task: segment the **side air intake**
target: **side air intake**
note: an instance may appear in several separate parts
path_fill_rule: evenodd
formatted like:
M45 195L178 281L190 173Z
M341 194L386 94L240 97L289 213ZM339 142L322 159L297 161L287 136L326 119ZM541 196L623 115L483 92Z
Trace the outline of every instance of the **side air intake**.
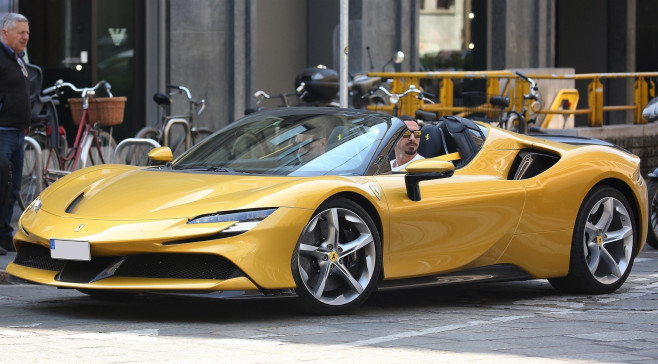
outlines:
M513 180L518 180L532 178L551 168L560 159L557 155L531 150L522 150L518 154L513 163L508 176L508 179Z

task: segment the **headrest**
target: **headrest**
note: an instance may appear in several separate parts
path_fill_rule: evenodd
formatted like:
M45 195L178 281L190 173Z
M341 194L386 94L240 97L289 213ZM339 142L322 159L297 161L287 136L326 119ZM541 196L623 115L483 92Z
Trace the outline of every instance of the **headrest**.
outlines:
M429 124L422 127L422 133L419 144L418 153L426 158L432 158L446 153L444 147L443 136L442 131L437 125Z

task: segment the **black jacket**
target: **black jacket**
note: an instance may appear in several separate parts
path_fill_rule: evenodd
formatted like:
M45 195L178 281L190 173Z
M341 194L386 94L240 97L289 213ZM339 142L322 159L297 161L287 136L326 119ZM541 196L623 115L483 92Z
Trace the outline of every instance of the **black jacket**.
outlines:
M10 54L4 45L0 43L0 126L21 129L26 129L29 125L31 115L30 102L30 82L29 77L24 76L23 72L14 55Z

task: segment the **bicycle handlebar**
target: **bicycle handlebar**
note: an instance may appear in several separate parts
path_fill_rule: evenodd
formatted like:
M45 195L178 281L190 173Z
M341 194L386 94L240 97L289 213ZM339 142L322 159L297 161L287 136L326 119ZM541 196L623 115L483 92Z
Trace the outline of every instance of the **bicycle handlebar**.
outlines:
M179 86L170 84L166 86L169 89L174 89L180 91L177 93L185 93L189 101L194 101L192 98L191 93L188 88L187 88L183 86Z
M51 94L63 87L70 88L73 92L81 93L83 98L87 98L87 96L95 95L96 90L103 85L109 97L113 97L111 91L111 87L110 83L104 80L99 81L96 85L90 88L83 88L81 89L72 84L68 82L64 82L62 79L58 79L54 85L43 90L42 94L46 95Z
M409 88L402 93L398 94L392 93L385 88L380 86L373 92L380 91L387 95L391 103L396 104L399 100L401 98L409 94L413 93L417 94L418 99L428 102L433 103L435 102L425 96L425 93L412 84Z
M524 98L529 99L538 100L538 93L539 89L537 83L537 82L521 73L517 71L516 74L517 75L523 79L531 85L530 89L530 93L528 95L524 95Z
M202 113L206 106L205 101L205 99L198 100L198 101L193 99L190 91L187 87L170 84L168 84L167 87L169 89L177 90L179 94L183 93L187 97L188 101L196 107L199 108L196 115L200 115Z

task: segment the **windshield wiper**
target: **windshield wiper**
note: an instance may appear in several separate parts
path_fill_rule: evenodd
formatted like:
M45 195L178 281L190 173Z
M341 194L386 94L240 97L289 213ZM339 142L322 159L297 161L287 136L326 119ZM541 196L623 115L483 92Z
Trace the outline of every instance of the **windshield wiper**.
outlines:
M236 173L236 171L231 168L224 166L220 166L216 167L211 167L206 170L220 173Z
M231 168L224 166L209 166L211 167L200 166L196 165L198 166L193 166L185 167L177 166L176 170L195 171L206 171L222 173L237 173L236 171Z

